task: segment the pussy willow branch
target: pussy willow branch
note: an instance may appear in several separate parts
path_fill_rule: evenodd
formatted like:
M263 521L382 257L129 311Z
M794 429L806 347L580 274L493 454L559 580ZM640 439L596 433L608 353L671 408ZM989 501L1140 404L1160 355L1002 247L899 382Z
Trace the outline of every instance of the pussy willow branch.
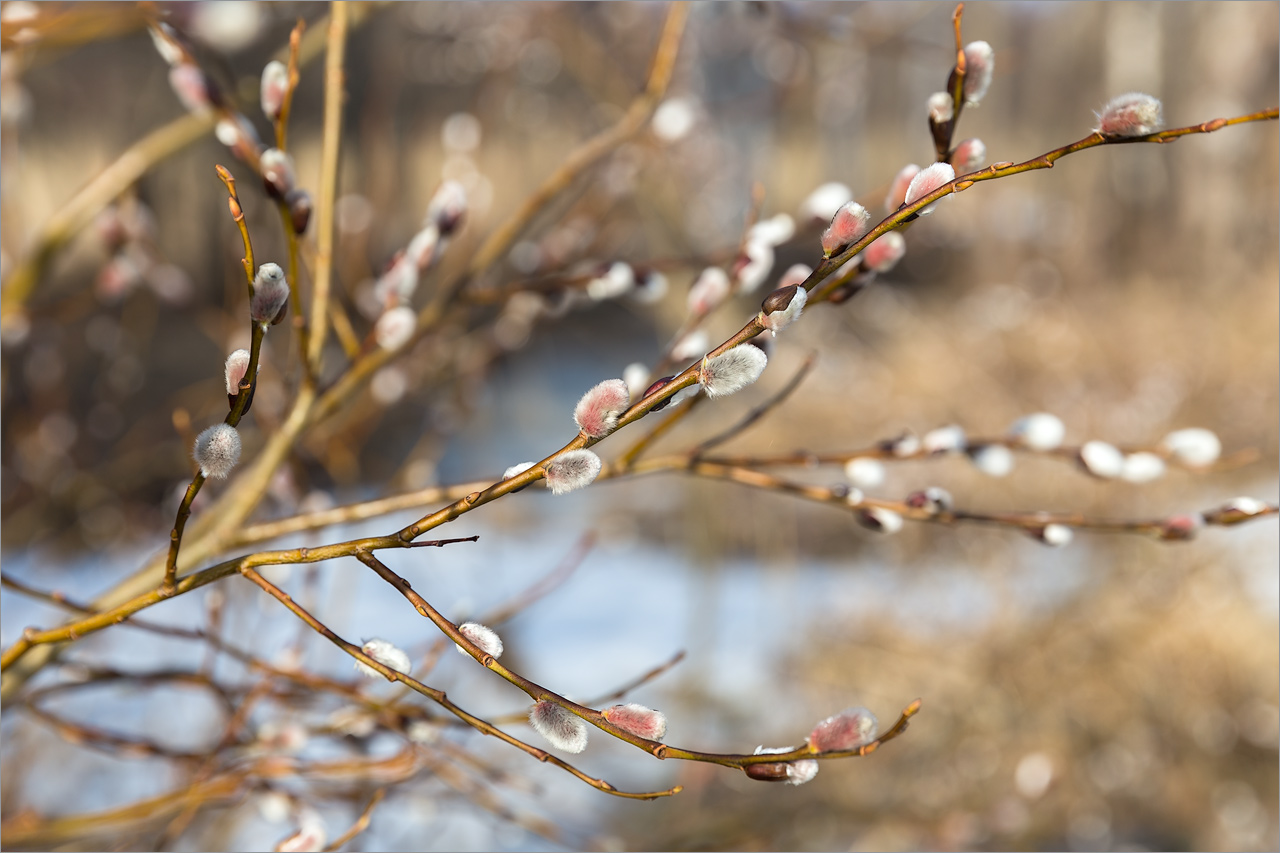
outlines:
M513 671L477 646L414 590L408 581L386 566L371 553L358 551L356 557L402 594L415 609L483 666L526 693L535 701L551 702L614 737L635 746L659 759L673 758L742 768L752 764L774 763L816 755L806 747L778 755L747 755L708 753L675 747L638 736L611 723L601 712L573 701ZM920 703L917 699L905 710L897 723L877 739L859 748L837 752L820 753L820 757L833 758L868 754L881 744L899 735L906 727L906 720L919 710Z
M370 823L373 811L384 797L387 791L386 786L377 789L353 825L346 831L325 848L326 853L333 853L341 848L365 830Z

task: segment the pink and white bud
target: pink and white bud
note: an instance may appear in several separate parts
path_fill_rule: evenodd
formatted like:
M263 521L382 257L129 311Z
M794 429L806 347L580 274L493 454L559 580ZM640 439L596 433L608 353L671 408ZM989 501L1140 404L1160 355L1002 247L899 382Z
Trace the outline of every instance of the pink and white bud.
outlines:
M905 239L898 231L891 231L876 239L861 253L862 263L866 269L879 273L886 273L894 268L905 254Z
M1165 472L1166 467L1164 461L1160 456L1147 452L1136 452L1125 456L1123 462L1120 478L1130 483L1146 483L1160 478Z
M801 263L797 263L788 268L780 277L776 286L778 288L784 288L791 285L800 285L804 283L812 273L813 269L807 265Z
M1110 444L1099 440L1092 440L1084 444L1079 451L1079 461L1087 472L1102 479L1112 479L1122 476L1124 465L1124 456L1117 448Z
M1005 445L992 444L970 449L969 454L971 461L978 470L988 476L999 478L1007 476L1012 470L1014 466L1014 455Z
M510 479L533 467L535 463L531 462L522 462L511 466L504 470L502 478L504 480Z
M606 709L602 713L608 721L623 730L639 737L654 741L661 741L665 736L668 727L665 715L660 712L635 703L616 705Z
M556 748L574 754L580 753L586 748L588 739L588 727L585 721L556 704L544 700L536 703L531 710L529 716L530 722L534 729Z
M1128 137L1142 136L1156 132L1163 126L1161 102L1152 96L1136 92L1132 92L1117 96L1107 103L1098 115L1098 123L1094 131L1113 136Z
M1069 544L1073 539L1073 532L1070 527L1059 524L1049 524L1029 531L1032 535L1044 544L1053 547L1063 547Z
M601 438L608 434L616 427L619 416L627 409L630 403L630 394L626 382L620 379L612 379L601 382L586 392L577 404L574 411L574 420L583 432L592 437Z
M839 208L821 238L821 245L825 257L830 257L858 240L867 232L870 216L869 212L860 204L850 201Z
M405 248L403 257L405 263L412 265L419 272L425 272L436 259L441 247L442 241L438 227L433 224L427 224L413 236ZM416 275L413 281L416 287Z
M800 316L807 301L807 292L803 287L793 284L777 289L764 300L761 313L761 323L776 336L777 332L784 328Z
M963 91L967 106L977 106L988 91L992 79L994 68L994 51L986 41L974 41L964 48L966 70Z
M649 382L650 370L645 364L637 362L628 365L623 372L623 380L627 387L631 401L638 400L645 396L650 384Z
M966 445L966 432L961 426L953 424L935 429L925 434L921 442L921 447L924 452L930 454L939 454L962 451Z
M416 289L419 278L419 270L415 262L408 258L406 253L402 252L396 255L376 281L373 290L377 304L382 306L408 302Z
M239 394L241 383L246 375L250 359L249 350L239 349L230 354L226 359L224 372L228 396L235 396Z
M856 508L862 505L865 496L861 489L854 487L849 487L842 484L838 484L832 487L833 494L839 495L842 491L845 504L851 508Z
M951 165L946 163L934 163L923 170L913 178L908 187L905 202L909 205L930 194L955 179L955 174ZM937 201L917 211L917 215L924 216L931 213Z
M208 78L199 68L191 64L183 62L172 66L169 72L169 81L172 89L187 110L196 114L202 114L208 111L212 105Z
M885 200L885 208L887 213L892 213L898 210L905 202L909 186L922 169L917 164L909 164L901 169L894 179Z
M634 271L630 265L624 262L614 262L605 271L588 282L586 290L589 297L595 301L605 301L623 296L632 289L635 283Z
M1023 446L1036 451L1048 451L1060 446L1065 436L1065 426L1059 418L1049 413L1036 413L1021 418L1013 423L1008 432L1009 437L1017 441Z
M791 239L795 232L795 223L792 217L783 211L770 218L758 221L748 231L745 242L752 242L763 243L771 247L775 247L784 243Z
M858 748L874 740L877 734L878 722L874 714L866 708L860 706L847 709L818 723L808 737L807 742L812 750L819 752L841 751Z
M260 103L263 113L269 120L274 122L279 117L288 88L288 72L285 64L277 60L271 60L263 69L260 84Z
M595 480L601 469L602 463L598 456L588 450L578 449L565 452L557 456L545 466L545 476L552 494L560 495L583 488Z
M713 398L727 396L755 382L763 371L767 363L767 357L763 351L756 347L746 344L735 347L713 358L704 357L699 372L699 381L708 396Z
M1194 538L1204 523L1203 517L1198 514L1191 514L1177 515L1168 519L1162 524L1159 535L1162 540L1169 541L1186 541Z
M198 435L194 445L193 454L203 476L209 478L225 479L238 463L241 452L241 440L236 428L224 423L218 423L204 430Z
M843 183L829 182L821 185L812 191L800 205L799 214L800 218L816 222L830 222L840 208L853 199L852 190Z
M688 307L690 314L696 317L703 316L720 304L729 294L731 286L729 278L723 270L717 267L708 267L702 271L691 287L688 296Z
M855 518L861 526L869 530L887 535L895 533L902 529L904 521L901 515L891 510L876 506L859 507L855 512Z
M957 145L950 158L950 162L957 174L965 174L980 168L986 160L986 148L982 140L975 138L970 138L962 141Z
M378 346L389 351L395 351L404 346L412 337L416 328L417 316L413 309L405 306L391 308L384 312L375 325L374 334Z
M468 211L468 200L465 188L458 181L446 180L438 188L429 203L424 224L435 225L441 237L449 237L457 230Z
M773 246L764 242L748 241L744 245L738 261L734 266L734 276L742 293L754 292L766 279L775 262L775 254Z
M387 641L375 637L365 642L362 647L362 653L390 669L403 674L408 674L411 670L411 662L409 656L404 651ZM382 673L361 661L357 660L354 665L357 671L370 678L379 678L384 677Z
M683 338L672 348L671 357L679 362L701 356L706 353L710 346L710 338L704 330L699 329L690 333Z
M487 626L474 622L467 622L458 626L459 632L469 640L484 653L496 659L500 657L504 650L504 645L498 634ZM460 645L455 644L455 648L462 654L470 657L470 653Z
M844 467L844 473L852 484L862 489L874 489L883 484L886 475L885 466L879 460L869 457L855 457L847 462Z
M259 267L253 283L253 293L250 303L251 319L262 324L275 323L281 320L291 292L283 271L279 265L274 263L265 263Z
M1209 430L1201 428L1189 428L1171 432L1162 439L1160 448L1182 463L1194 467L1203 467L1213 464L1221 455L1221 444L1216 434Z
M951 121L954 116L954 104L951 94L944 92L936 92L927 99L927 109L930 122L934 124L942 124Z
M314 809L306 808L301 813L299 817L300 828L297 832L277 844L274 850L278 853L316 853L325 849L327 842L327 831L322 819Z
M906 505L914 509L922 510L930 515L936 515L943 512L950 512L954 507L954 500L949 492L939 487L929 487L923 490L918 490L909 494L905 501Z
M919 453L921 446L919 438L912 430L907 429L897 437L881 443L881 446L889 450L896 458L907 458L912 457Z
M270 195L277 200L281 200L296 187L296 175L292 157L287 153L276 148L268 148L261 153L259 160L259 165L265 187Z

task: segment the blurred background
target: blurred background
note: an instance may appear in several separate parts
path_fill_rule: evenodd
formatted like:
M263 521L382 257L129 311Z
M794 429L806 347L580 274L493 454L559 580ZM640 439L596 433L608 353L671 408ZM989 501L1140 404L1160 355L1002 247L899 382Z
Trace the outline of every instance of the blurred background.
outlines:
M557 499L529 489L449 526L481 542L389 563L453 620L485 612L548 573L590 531L599 541L565 585L500 627L514 669L578 699L605 693L685 648L688 658L628 698L667 712L671 744L728 753L798 743L817 719L861 703L887 723L914 697L925 702L909 733L869 758L830 763L805 787L762 785L724 767L654 760L598 734L577 764L625 789L684 784L682 795L651 803L620 802L467 730L445 727L428 766L395 784L352 849L1276 849L1280 535L1273 520L1204 532L1189 544L1083 533L1059 551L1010 530L910 524L893 539L859 529L847 513L729 484L660 474ZM817 364L797 394L730 447L734 453L837 452L954 422L988 437L1030 411L1057 413L1072 445L1094 438L1140 448L1188 425L1214 429L1227 451L1257 450L1249 465L1138 485L1092 480L1058 460L1022 457L1008 478L987 478L961 457L896 464L875 497L943 485L965 509L1079 511L1095 517L1154 518L1211 508L1238 494L1276 501L1280 396L1277 125L1267 121L1156 144L1082 151L1048 170L977 185L910 227L904 261L845 306L817 305L776 341L765 377L748 392L699 409L658 447L678 450L715 433L784 384L810 354ZM949 3L729 3L693 5L669 92L649 125L551 203L500 262L468 287L466 316L386 366L345 410L311 430L272 484L255 520L428 486L491 478L572 438L572 405L589 385L658 359L683 320L688 285L704 266L733 259L759 184L762 214L798 217L769 282L793 263L817 263L819 226L800 217L801 202L822 182L842 181L875 213L899 168L933 158L924 101L944 86L954 57ZM85 601L128 576L167 541L196 431L224 416L221 359L247 342L239 243L213 164L237 174L259 262L285 257L279 221L251 173L209 133L150 168L122 197L52 256L4 337L0 489L5 575ZM413 235L440 180L460 181L471 200L467 223L414 303L464 269L473 251L580 143L618 120L643 87L666 9L656 3L358 3L348 44L335 289L360 338L370 331L372 281ZM300 18L322 31L328 6L316 3L5 4L0 5L0 272L7 284L66 202L141 137L184 114L142 21L155 11L189 36L203 67L269 138L257 104L258 76ZM995 48L996 76L984 101L963 113L958 138L981 137L990 161L1024 160L1087 135L1107 99L1135 89L1161 97L1169 127L1261 110L1278 103L1275 3L967 3L963 34ZM191 783L180 762L100 754L13 703L3 719L3 821L13 834L59 815L115 808ZM148 611L154 622L192 626L221 611L223 634L269 659L286 652L315 672L349 680L350 660L235 578ZM115 849L263 849L293 831L259 787L200 812L175 842L154 820L121 821L82 835L12 835L6 847L100 843ZM43 699L40 706L100 729L149 733L187 749L211 749L226 711L179 688L102 687ZM406 604L351 561L274 575L348 640L379 635L420 654L435 636ZM304 729L297 760L394 753L406 739L380 725L355 735L332 723L340 698L278 696L251 716L252 749L279 748L263 730L288 719ZM145 671L202 667L203 645L114 628L77 644L33 686L75 682L75 666ZM241 427L248 459L278 426L298 382L296 343L285 323L269 334L254 408ZM452 655L426 680L480 715L520 713L524 696ZM314 806L335 836L352 823L378 779L342 786L300 776L272 781L270 794ZM319 176L323 55L303 67L289 138L303 188ZM580 282L617 260L663 270L671 289L658 303L583 298ZM63 612L4 588L2 635L7 648L27 624L56 625ZM423 512L291 537L284 547L390 532ZM737 331L765 291L731 300L707 324L713 344ZM844 478L839 467L783 473L827 486ZM247 670L221 656L210 670L238 685ZM617 436L597 448L607 460L632 439ZM344 363L336 344L326 361L331 377Z

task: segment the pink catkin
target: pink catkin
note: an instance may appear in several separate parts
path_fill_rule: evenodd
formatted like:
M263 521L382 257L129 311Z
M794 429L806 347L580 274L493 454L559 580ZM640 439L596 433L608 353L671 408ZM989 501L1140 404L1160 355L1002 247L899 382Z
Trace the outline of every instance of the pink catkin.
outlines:
M881 273L889 272L901 259L905 253L905 240L900 233L893 231L881 236L868 246L862 254L863 264L866 269Z
M821 245L825 256L829 257L859 239L866 233L870 215L862 205L851 201L842 206L836 213L821 239Z
M1096 131L1109 135L1127 137L1147 135L1158 130L1163 126L1161 102L1152 96L1136 92L1132 92L1117 96L1107 103L1100 114Z
M909 164L901 169L894 179L885 200L886 212L891 213L899 209L905 202L908 188L912 181L921 170L917 164Z
M605 436L615 428L619 417L628 408L630 401L630 395L625 382L620 379L612 379L601 382L586 392L575 407L574 420L587 435L597 438Z
M921 171L912 179L907 189L904 202L909 205L928 195L954 179L955 175L953 167L946 163L935 163ZM917 211L918 215L924 216L930 213L937 202Z
M810 747L819 752L838 751L852 749L862 746L874 740L878 726L877 718L867 709L862 707L854 707L832 716L817 724L807 739Z
M632 734L649 740L660 741L665 736L667 725L665 717L662 713L634 703L611 706L602 712L606 719L619 728Z

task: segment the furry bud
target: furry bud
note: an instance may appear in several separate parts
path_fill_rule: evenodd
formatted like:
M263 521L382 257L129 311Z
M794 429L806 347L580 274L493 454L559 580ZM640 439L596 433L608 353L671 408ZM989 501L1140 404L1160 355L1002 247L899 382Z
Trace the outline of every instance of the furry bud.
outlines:
M1151 96L1141 93L1133 92L1117 96L1107 103L1098 115L1098 123L1095 130L1106 135L1125 137L1144 136L1155 132L1163 126L1161 101Z
M874 740L877 734L878 722L874 714L864 707L854 707L845 710L824 720L817 724L807 739L810 748L817 752L840 751L858 748Z
M241 383L246 375L250 359L250 354L248 350L238 349L227 357L224 370L227 394L234 399L239 393Z
M966 447L966 435L964 429L957 425L950 425L932 430L923 437L921 444L923 451L930 454L938 454L961 451Z
M1113 479L1122 475L1124 464L1124 455L1112 445L1098 440L1092 440L1084 444L1080 449L1078 458L1081 464L1088 473L1103 479Z
M885 200L885 208L887 213L892 213L899 209L905 202L908 189L911 183L921 170L917 164L909 164L901 169L894 179Z
M1268 510L1267 504L1254 498L1246 496L1241 496L1232 499L1221 507L1206 515L1206 520L1210 520L1217 524L1226 525L1235 524L1261 514Z
M599 438L606 436L616 427L619 416L628 408L630 401L630 394L624 381L620 379L612 379L601 382L585 393L576 406L574 412L574 420L583 432L592 437Z
M595 301L603 301L616 298L625 295L635 285L635 278L633 269L629 264L619 261L610 265L600 274L588 282L586 289L588 296Z
M279 118L288 86L288 74L287 67L281 62L277 60L271 60L263 69L260 85L260 102L263 113L271 122Z
M981 139L971 138L964 140L957 145L950 158L950 162L957 174L963 174L971 172L982 166L986 158L986 148Z
M211 108L212 102L210 93L211 83L202 71L194 65L184 62L172 66L169 72L169 81L173 90L188 111L197 114L204 114Z
M1158 455L1147 452L1137 452L1124 456L1120 478L1130 483L1146 483L1160 478L1164 474L1166 466L1164 460Z
M288 302L290 291L283 271L279 265L274 263L265 263L259 267L253 283L253 293L250 304L251 318L258 323L267 324L276 324L283 318L283 313Z
M502 655L504 648L502 641L496 632L484 625L473 622L467 622L458 626L458 631L462 634L483 652L496 659ZM460 645L455 644L455 648L462 654L469 657L470 653Z
M795 222L788 213L779 213L772 217L756 222L748 231L745 242L753 242L762 243L771 247L775 247L784 243L791 239L795 232Z
M313 208L311 197L306 191L296 187L286 195L284 200L289 208L291 223L295 233L301 235L305 233L309 223Z
M731 285L728 277L724 271L717 267L708 267L702 271L691 287L688 297L688 308L691 315L698 317L705 315L723 301L729 294Z
M935 515L952 510L954 506L954 502L950 493L939 487L929 487L929 488L912 492L906 499L905 504L914 509L920 509L931 515Z
M580 753L586 748L588 739L588 727L585 721L556 704L546 701L539 701L532 708L529 715L530 722L534 729L556 748L574 754Z
M468 200L464 187L456 181L449 180L443 182L433 196L428 206L425 223L436 226L441 237L450 237L460 226L468 210Z
M1007 433L1010 437L1030 449L1040 451L1052 450L1060 446L1065 436L1065 426L1059 418L1049 413L1035 413L1016 420Z
M929 119L932 124L939 125L950 121L954 116L954 104L951 94L944 92L936 92L927 99L927 108Z
M506 468L501 479L505 480L510 479L534 466L534 462L522 462Z
M976 106L986 94L992 79L994 68L994 51L986 41L975 41L964 47L965 63L965 77L963 91L967 105Z
M384 312L375 325L374 336L379 347L391 351L397 350L404 346L412 337L416 327L417 316L413 309L403 306L391 308Z
M545 468L545 476L552 494L561 495L585 487L595 480L601 469L602 463L598 456L588 450L578 449L565 452L555 457Z
M743 247L742 252L734 266L734 276L741 292L748 293L755 291L763 282L772 269L775 259L774 247L768 243L748 240Z
M830 257L840 251L845 247L854 243L866 233L870 215L864 207L856 202L851 201L843 205L836 213L821 238L821 246L825 257Z
M1204 467L1212 464L1219 458L1221 451L1221 444L1216 434L1209 430L1201 428L1189 428L1171 432L1162 439L1160 448L1182 463L1194 467Z
M1007 447L997 444L992 444L978 447L971 447L968 451L971 461L977 469L988 476L1000 478L1008 475L1014 467L1014 458L1012 453Z
M206 429L199 434L194 445L193 455L203 476L207 478L225 479L240 460L241 448L241 440L236 428L224 423L218 423Z
M762 324L775 335L800 316L807 299L807 291L797 285L790 285L774 291L762 303Z
M265 189L273 199L282 200L296 187L296 175L292 157L287 153L276 148L268 148L260 155L259 164Z
M785 781L789 784L800 785L812 780L818 772L819 763L811 758L797 761L769 764L747 765L744 769L749 777L767 781ZM753 754L780 754L793 751L795 747L769 748L758 746Z
M893 269L905 254L905 238L896 231L891 231L876 239L861 253L862 263L866 269L879 273L885 273Z
M955 179L955 174L951 165L946 163L934 163L917 174L911 181L906 192L905 203L909 205L930 194ZM936 202L917 211L917 215L922 216L928 215L936 205Z
M870 506L855 509L855 518L859 524L869 530L888 535L900 531L904 523L902 516L897 513L882 507Z
M883 484L885 477L885 467L879 460L868 457L855 457L847 462L844 467L845 474L852 484L863 489L873 489Z
M768 360L763 351L756 347L744 344L733 348L713 358L704 357L699 372L699 381L709 397L727 396L755 382L764 370Z
M1193 539L1203 524L1203 518L1198 514L1173 516L1165 521L1160 528L1159 536L1163 541L1185 541Z
M1073 531L1069 527L1059 524L1048 524L1043 527L1031 530L1031 534L1041 542L1052 547L1064 547L1073 540Z
M647 740L660 741L665 737L667 726L666 718L662 713L634 703L616 705L606 709L602 712L606 719L620 729Z
M395 671L407 675L411 670L411 661L405 652L391 643L381 639L375 638L365 642L362 648L363 653L374 660ZM370 678L379 678L384 677L382 673L361 661L357 660L354 667L362 674Z

